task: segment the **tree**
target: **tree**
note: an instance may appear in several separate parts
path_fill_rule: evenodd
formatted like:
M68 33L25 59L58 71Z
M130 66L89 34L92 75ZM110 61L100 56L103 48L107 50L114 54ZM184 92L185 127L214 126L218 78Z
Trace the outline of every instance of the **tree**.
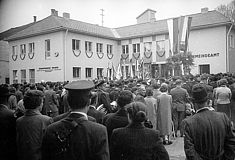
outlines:
M227 5L223 4L219 5L216 9L218 11L223 14L223 15L227 17L233 22L235 21L235 0L233 0L228 4Z
M166 62L167 61L166 65L169 70L173 70L175 71L175 75L182 75L181 67L183 64L183 69L184 75L190 74L191 68L193 65L194 67L194 60L191 52L187 52L185 53L179 53L172 56L168 58L167 58Z

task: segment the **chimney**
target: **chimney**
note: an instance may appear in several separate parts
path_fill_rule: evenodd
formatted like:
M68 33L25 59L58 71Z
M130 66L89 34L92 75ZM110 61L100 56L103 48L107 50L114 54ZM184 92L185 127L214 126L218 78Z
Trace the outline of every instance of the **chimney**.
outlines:
M38 21L37 20L36 18L38 17L34 16L33 17L34 22Z
M201 13L207 13L209 9L207 8L209 7L204 7L206 8L201 8Z
M51 9L51 15L56 16L58 16L58 11L54 10L56 9Z
M65 12L63 14L64 19L65 18L70 19L70 14Z

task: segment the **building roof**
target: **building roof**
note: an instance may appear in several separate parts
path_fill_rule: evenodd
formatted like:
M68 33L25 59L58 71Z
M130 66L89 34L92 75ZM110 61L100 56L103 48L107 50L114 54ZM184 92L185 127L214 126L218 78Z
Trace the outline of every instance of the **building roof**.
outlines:
M15 34L18 32L23 30L28 27L32 25L34 23L30 23L19 27L12 28L3 32L0 33L0 40L3 40L5 38Z
M113 29L96 25L66 18L62 17L56 16L51 15L51 16L36 22L11 36L5 39L9 41L33 36L57 31L62 30L68 30L72 32L80 33L100 37L112 39L125 39L150 35L164 34L168 33L167 23L167 19L155 21L155 22L144 23L127 26L116 28ZM213 10L206 13L201 13L189 15L188 16L192 17L192 25L191 29L197 29L207 27L211 27L220 25L224 25L230 23L230 20L217 11Z

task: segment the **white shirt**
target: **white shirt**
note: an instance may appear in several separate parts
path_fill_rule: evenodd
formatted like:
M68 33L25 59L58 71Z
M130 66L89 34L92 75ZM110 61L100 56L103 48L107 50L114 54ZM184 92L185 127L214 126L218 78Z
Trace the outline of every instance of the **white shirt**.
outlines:
M88 121L88 117L86 113L77 111L71 111L71 113L75 113L80 114L84 116L85 116L85 117Z

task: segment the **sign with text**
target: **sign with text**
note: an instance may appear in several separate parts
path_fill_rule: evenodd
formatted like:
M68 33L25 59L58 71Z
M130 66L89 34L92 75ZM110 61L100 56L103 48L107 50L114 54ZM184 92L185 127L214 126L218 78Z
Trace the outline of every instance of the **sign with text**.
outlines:
M40 71L49 72L61 70L58 66L54 67L42 67L38 68L37 72L42 72Z
M194 59L195 58L206 58L215 57L219 57L219 53L210 53L208 54L202 54L192 55Z

